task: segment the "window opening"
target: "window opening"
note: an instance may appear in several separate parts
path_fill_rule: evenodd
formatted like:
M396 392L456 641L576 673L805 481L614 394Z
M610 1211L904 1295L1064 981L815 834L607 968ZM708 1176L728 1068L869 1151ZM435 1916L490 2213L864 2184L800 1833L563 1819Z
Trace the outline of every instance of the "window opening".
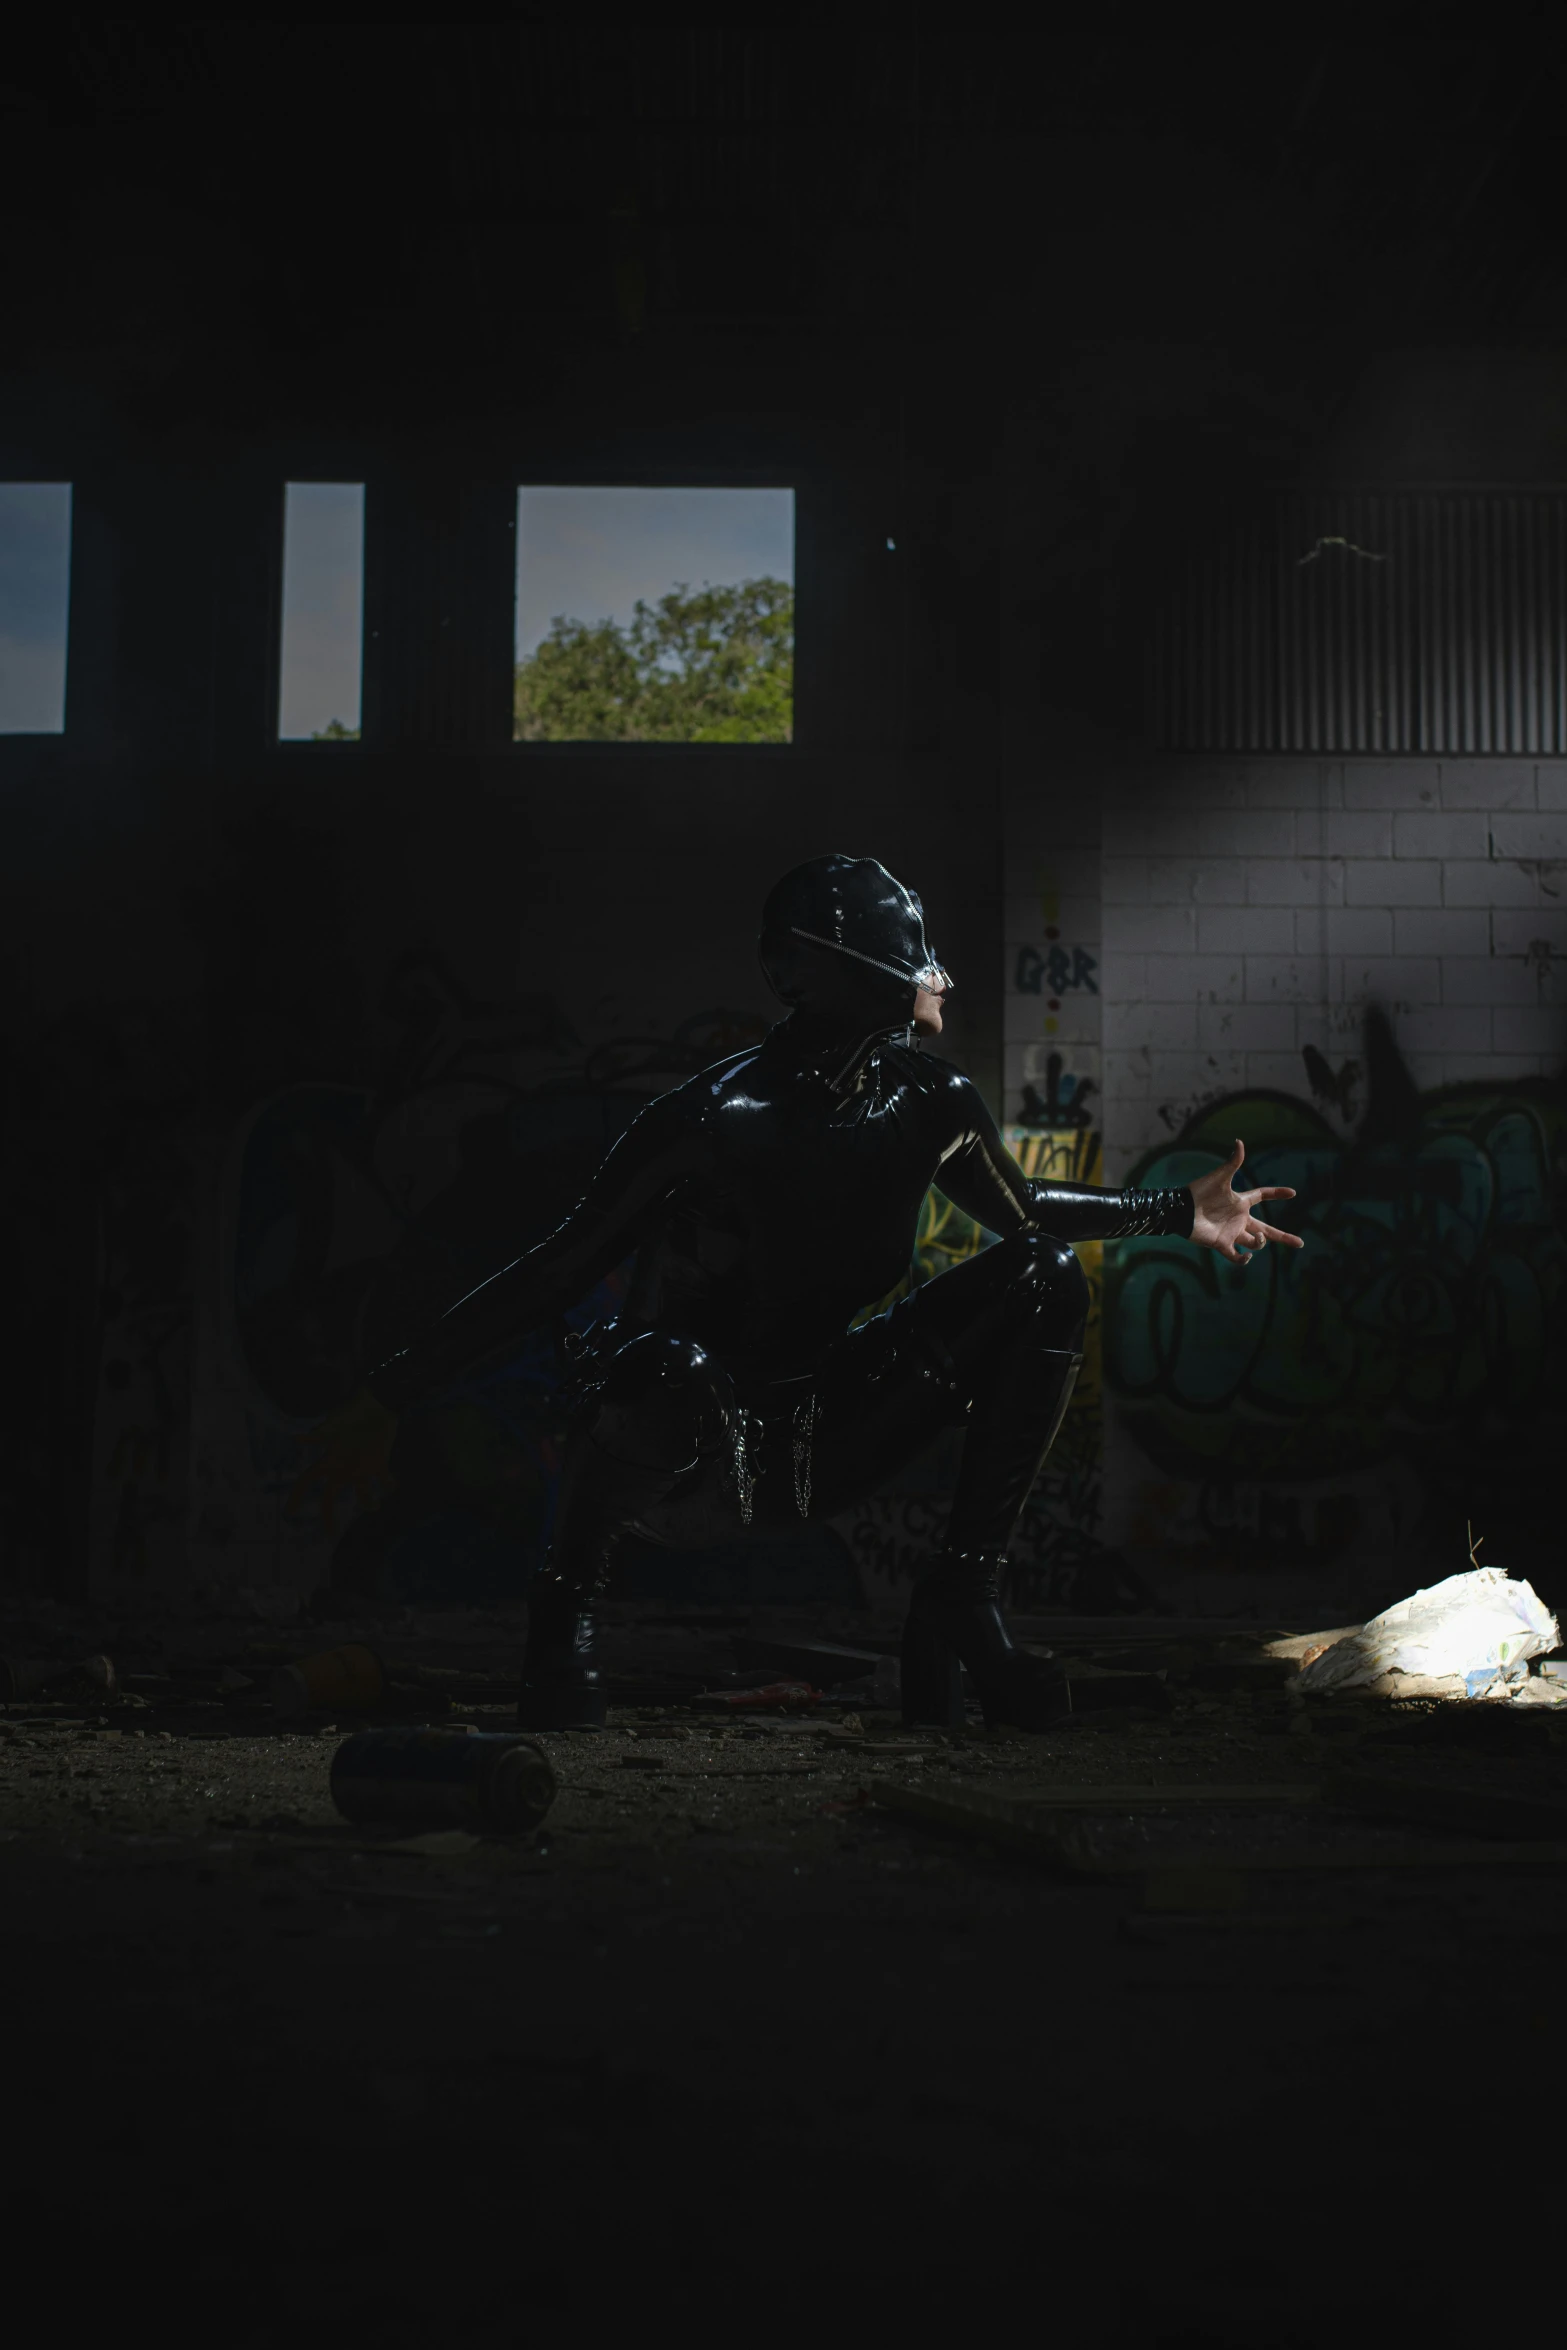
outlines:
M793 730L794 592L794 491L783 489L552 486L522 487L518 495L514 736L521 741L789 743Z
M68 482L0 482L0 734L58 734L64 732L69 598L72 488Z
M360 737L363 639L364 484L297 482L286 484L285 497L278 729L280 740L351 741Z

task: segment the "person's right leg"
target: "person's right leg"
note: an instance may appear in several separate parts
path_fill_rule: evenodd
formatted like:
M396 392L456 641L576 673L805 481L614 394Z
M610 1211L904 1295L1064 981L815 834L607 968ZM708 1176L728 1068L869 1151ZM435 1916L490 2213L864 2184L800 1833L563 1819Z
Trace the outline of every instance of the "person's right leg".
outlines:
M740 1423L732 1387L720 1365L698 1343L672 1333L646 1331L611 1357L583 1399L567 1442L549 1562L529 1590L529 1625L518 1718L524 1728L594 1728L604 1720L605 1699L597 1661L593 1603L604 1584L611 1549L618 1535L683 1484L709 1470L718 1485Z

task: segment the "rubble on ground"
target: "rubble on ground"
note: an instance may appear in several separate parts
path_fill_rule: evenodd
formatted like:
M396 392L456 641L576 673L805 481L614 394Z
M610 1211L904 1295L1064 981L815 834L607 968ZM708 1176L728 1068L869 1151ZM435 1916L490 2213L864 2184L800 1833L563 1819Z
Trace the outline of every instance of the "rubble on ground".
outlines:
M1551 1717L1567 1682L1545 1668L1528 1677L1542 1697L1445 1706L1413 1677L1318 1692L1303 1664L1359 1628L1327 1633L1177 1619L1020 1618L1018 1637L1061 1658L1073 1683L1074 1713L1045 1735L987 1729L975 1715L963 1730L906 1729L897 1710L895 1637L837 1617L610 1607L604 1639L611 1708L605 1732L541 1734L561 1785L546 1833L591 1845L692 1833L743 1836L780 1820L846 1835L884 1781L1016 1791L1110 1784L1320 1780L1325 1771L1419 1747L1423 1763L1471 1777L1532 1754L1548 1778L1567 1763L1567 1731ZM113 1659L112 1686L68 1677L0 1709L0 1830L13 1835L88 1830L129 1838L346 1836L328 1791L331 1758L345 1737L364 1726L425 1721L495 1732L513 1728L523 1612L467 1610L299 1624L122 1617L56 1610L47 1624L0 1623L7 1654L37 1648Z

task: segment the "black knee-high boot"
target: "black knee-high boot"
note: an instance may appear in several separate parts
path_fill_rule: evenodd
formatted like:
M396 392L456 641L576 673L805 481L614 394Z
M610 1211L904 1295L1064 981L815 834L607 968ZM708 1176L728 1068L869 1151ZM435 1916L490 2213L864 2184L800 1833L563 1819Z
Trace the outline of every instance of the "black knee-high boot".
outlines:
M518 1726L529 1729L598 1729L604 1725L606 1702L598 1657L594 1603L598 1589L588 1589L553 1570L551 1564L536 1577L529 1594L529 1622L518 1708Z
M607 1585L613 1550L621 1529L667 1492L671 1479L666 1466L623 1459L583 1428L568 1443L557 1515L557 1536L546 1565L529 1588L529 1620L518 1712L519 1726L534 1729L590 1729L604 1726L606 1699L599 1657L596 1603Z
M595 1602L606 1586L613 1547L621 1535L707 1459L729 1446L737 1410L727 1377L698 1344L672 1334L650 1332L632 1338L581 1396L577 1423L567 1443L550 1561L532 1585L518 1714L520 1726L536 1729L598 1728L605 1721L606 1697L598 1655Z
M1040 1730L1070 1711L1070 1691L1060 1668L1015 1647L1001 1610L998 1585L1008 1540L1067 1410L1082 1358L1076 1351L1032 1350L1005 1369L966 1438L963 1463L945 1545L912 1596L902 1647L902 1703L905 1722L960 1726L964 1718L961 1671L968 1669L987 1722Z

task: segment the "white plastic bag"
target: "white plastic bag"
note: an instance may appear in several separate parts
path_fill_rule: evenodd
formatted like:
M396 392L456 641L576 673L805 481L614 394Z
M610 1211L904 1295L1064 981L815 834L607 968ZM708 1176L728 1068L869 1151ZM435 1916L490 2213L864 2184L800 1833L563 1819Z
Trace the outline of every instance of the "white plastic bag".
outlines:
M1528 1658L1554 1650L1560 1639L1558 1624L1527 1582L1512 1581L1499 1569L1484 1567L1458 1573L1395 1604L1357 1631L1339 1640L1303 1669L1295 1686L1304 1693L1323 1693L1362 1686L1388 1673L1461 1680L1469 1698L1526 1675Z

